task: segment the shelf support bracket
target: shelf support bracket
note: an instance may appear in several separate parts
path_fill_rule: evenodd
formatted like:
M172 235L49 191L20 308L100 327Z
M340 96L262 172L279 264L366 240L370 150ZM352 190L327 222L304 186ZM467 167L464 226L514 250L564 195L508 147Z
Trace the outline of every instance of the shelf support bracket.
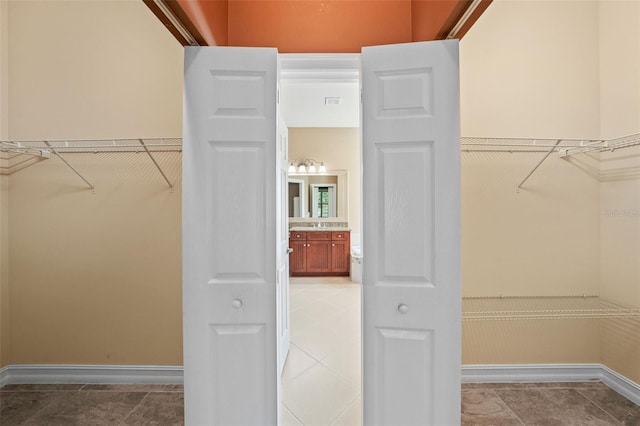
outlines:
M151 160L169 186L170 190L170 192L174 192L173 185L169 180L155 159L142 139L138 139L145 151L147 153Z
M62 156L57 151L48 141L43 141L50 150L64 163L78 176L90 187L93 193L95 193L95 187L84 177Z
M542 164L551 154L561 142L561 140L557 140L555 144L546 154L540 161L529 173L516 188L516 192L519 193L521 189L524 184L533 174Z

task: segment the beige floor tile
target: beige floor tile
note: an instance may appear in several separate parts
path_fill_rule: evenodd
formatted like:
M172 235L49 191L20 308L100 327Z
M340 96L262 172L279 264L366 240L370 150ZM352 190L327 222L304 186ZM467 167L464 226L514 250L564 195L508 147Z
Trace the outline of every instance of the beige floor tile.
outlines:
M317 324L308 328L305 332L300 335L292 335L292 340L298 347L317 360L321 360L325 357L332 351L351 340L353 336L351 336L344 329L332 327L325 324Z
M278 426L302 426L302 423L288 410L284 404L281 404L280 417Z
M290 311L294 311L302 308L313 302L319 300L315 295L310 294L306 291L302 291L300 292L294 292L290 293Z
M351 407L351 403L360 393L361 362L360 349L360 285L351 283L343 277L325 278L310 278L293 278L290 293L291 301L291 348L283 374L283 401L293 418L307 426L316 425L327 425L338 417L342 416L342 424L349 424L360 413L360 409ZM319 364L319 360L324 360L326 365Z
M348 290L345 286L341 285L330 285L328 284L323 286L315 286L310 288L305 292L308 294L313 295L319 299L327 299L343 293Z
M290 277L290 284L318 284L322 285L331 284L346 284L348 285L353 284L349 277Z
M361 344L359 339L354 339L331 352L320 362L328 368L352 384L359 387L361 386Z
M349 310L345 310L325 319L323 322L326 326L336 330L338 332L346 335L349 339L354 338L360 338L361 332L361 318L357 309L354 308Z
M343 308L344 309L352 309L356 308L360 310L361 299L360 290L359 288L346 288L341 291L331 295L324 299L327 302Z
M344 309L320 299L317 299L308 304L304 308L304 313L309 316L319 321L327 320L333 316L345 310Z
M315 365L318 361L313 358L298 348L295 344L291 344L285 365L282 375L283 387L285 383L290 381L308 369Z
M314 325L319 322L318 318L313 317L307 314L305 309L298 309L290 312L290 326L291 340L294 341L302 336L308 328Z
M362 404L361 397L358 397L355 402L342 413L332 424L332 426L362 426Z
M328 425L349 407L359 394L359 390L356 386L352 385L321 364L317 364L282 387L283 403L305 426Z

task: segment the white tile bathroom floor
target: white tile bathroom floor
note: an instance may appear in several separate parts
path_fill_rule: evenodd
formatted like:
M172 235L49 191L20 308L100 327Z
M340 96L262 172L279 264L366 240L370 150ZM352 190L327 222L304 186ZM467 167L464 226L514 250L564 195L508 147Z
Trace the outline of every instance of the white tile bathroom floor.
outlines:
M360 333L361 285L352 283L348 277L314 277L310 278L291 278L290 284L291 342L290 350L282 376L282 399L281 426L296 425L314 426L327 425L343 425L356 426L361 424L361 337Z

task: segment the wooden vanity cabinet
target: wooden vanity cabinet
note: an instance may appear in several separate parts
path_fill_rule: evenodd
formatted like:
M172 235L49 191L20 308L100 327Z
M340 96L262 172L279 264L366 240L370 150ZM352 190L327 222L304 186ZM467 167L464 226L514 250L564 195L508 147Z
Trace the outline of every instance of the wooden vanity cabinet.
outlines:
M305 232L290 232L290 248L294 249L290 256L290 276L337 276L349 274L350 236L349 231L309 231Z
M306 232L290 232L289 247L294 250L290 254L289 261L290 275L306 272L307 267L306 256Z
M350 270L350 232L338 232L334 231L332 234L332 239L331 256L332 262L331 271L335 273L344 273L344 275L348 275Z

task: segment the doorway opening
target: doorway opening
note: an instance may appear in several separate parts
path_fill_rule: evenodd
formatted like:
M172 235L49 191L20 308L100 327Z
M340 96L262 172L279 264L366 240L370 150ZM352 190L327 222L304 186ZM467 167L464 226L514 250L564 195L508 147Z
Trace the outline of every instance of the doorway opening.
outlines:
M333 57L334 67L342 63L342 69L328 73L317 66L320 55L280 55L282 75L280 112L288 130L289 162L292 171L288 180L289 228L306 233L344 230L349 232L350 243L346 249L348 253L360 245L361 224L361 156L359 55L351 55L347 62L343 54ZM290 276L290 349L281 379L282 404L280 424L362 424L361 380L362 374L361 283L352 281L350 267L342 277L320 272L315 276ZM313 249L323 250L331 244L319 242L313 245L289 244L293 250L308 250L310 263ZM315 170L300 172L299 165L310 164L315 159ZM330 60L326 55L321 55L326 67ZM325 168L321 173L317 167L320 162ZM290 268L300 267L290 262Z

